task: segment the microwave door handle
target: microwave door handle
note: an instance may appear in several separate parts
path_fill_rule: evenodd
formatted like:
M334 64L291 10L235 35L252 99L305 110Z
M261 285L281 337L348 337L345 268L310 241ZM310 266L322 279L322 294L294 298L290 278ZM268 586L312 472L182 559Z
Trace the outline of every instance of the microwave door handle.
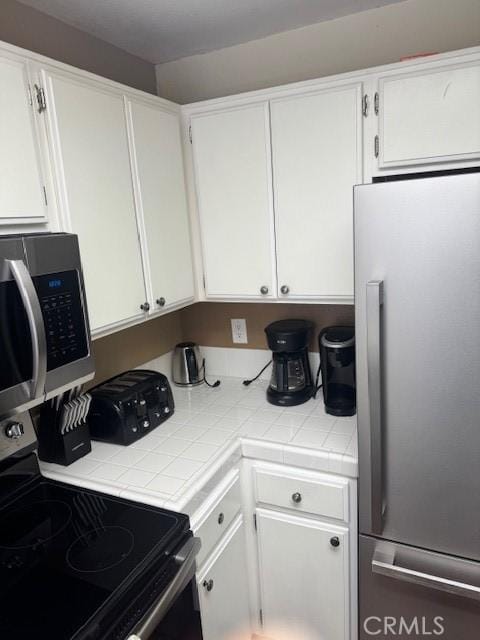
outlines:
M382 553L375 552L372 561L372 571L377 574L411 583L417 585L460 596L476 600L480 600L480 588L479 586L457 581L423 572L396 565L394 556L389 558L385 557Z
M8 266L16 283L26 312L31 336L32 348L32 378L30 399L35 399L40 397L44 393L47 373L47 347L44 322L39 300L32 278L27 268L22 260L5 260Z
M127 640L148 640L168 611L175 598L180 594L195 575L196 567L196 556L201 546L200 538L196 537L191 537L174 557L175 561L180 567L180 569L164 592L160 600L140 623L137 629L129 636Z
M368 399L370 419L370 452L371 478L371 531L375 534L381 534L383 530L383 516L384 512L383 495L382 446L382 419L381 358L381 319L384 291L384 282L379 280L367 282L366 289L367 335L367 369Z

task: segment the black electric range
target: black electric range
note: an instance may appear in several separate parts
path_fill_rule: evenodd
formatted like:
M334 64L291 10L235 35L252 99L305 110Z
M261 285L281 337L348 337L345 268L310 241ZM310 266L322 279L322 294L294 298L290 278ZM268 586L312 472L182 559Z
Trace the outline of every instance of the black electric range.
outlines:
M187 516L139 504L46 479L40 475L36 455L32 453L12 464L3 462L0 468L0 637L15 640L123 640L130 634L172 582L179 571L178 552L191 537Z

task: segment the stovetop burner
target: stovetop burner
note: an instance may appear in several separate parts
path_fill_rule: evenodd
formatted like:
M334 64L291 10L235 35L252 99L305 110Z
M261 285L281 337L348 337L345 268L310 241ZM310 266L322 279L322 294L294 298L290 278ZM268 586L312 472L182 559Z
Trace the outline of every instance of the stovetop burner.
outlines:
M43 478L39 472L35 453L0 470L0 638L66 640L105 639L116 621L120 620L147 581L168 565L171 555L188 533L189 523L186 516ZM16 487L11 480L16 473L19 481Z
M20 506L9 511L7 515L1 519L0 536L0 548L7 549L22 549L33 548L46 543L60 534L68 525L72 518L72 510L68 504L59 500L41 500L32 503Z
M104 571L112 568L124 561L133 550L135 539L131 531L125 527L115 526L93 529L77 538L68 549L66 556L66 561L71 568L77 571L86 573Z

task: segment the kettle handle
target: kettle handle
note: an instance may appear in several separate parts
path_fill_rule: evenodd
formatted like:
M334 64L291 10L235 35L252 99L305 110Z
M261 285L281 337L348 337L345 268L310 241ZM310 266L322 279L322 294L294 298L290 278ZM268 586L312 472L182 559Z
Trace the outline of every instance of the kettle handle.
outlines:
M187 348L185 351L186 365L187 363L188 378L191 383L197 381L199 377L199 368L196 356L193 348Z

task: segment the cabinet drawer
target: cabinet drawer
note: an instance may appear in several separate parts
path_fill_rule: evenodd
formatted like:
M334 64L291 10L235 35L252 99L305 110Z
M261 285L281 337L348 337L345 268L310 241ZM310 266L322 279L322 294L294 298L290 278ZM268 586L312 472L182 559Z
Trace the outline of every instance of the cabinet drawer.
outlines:
M311 474L307 472L284 471L274 472L255 468L255 481L256 501L260 503L269 504L302 512L324 516L348 522L348 480L337 479L321 474Z
M201 566L203 562L228 528L241 508L241 492L239 474L236 469L233 473L228 475L225 479L210 496L205 507L205 512L201 514L198 523L193 523L193 528L196 535L200 537L202 545L197 558L197 566Z

